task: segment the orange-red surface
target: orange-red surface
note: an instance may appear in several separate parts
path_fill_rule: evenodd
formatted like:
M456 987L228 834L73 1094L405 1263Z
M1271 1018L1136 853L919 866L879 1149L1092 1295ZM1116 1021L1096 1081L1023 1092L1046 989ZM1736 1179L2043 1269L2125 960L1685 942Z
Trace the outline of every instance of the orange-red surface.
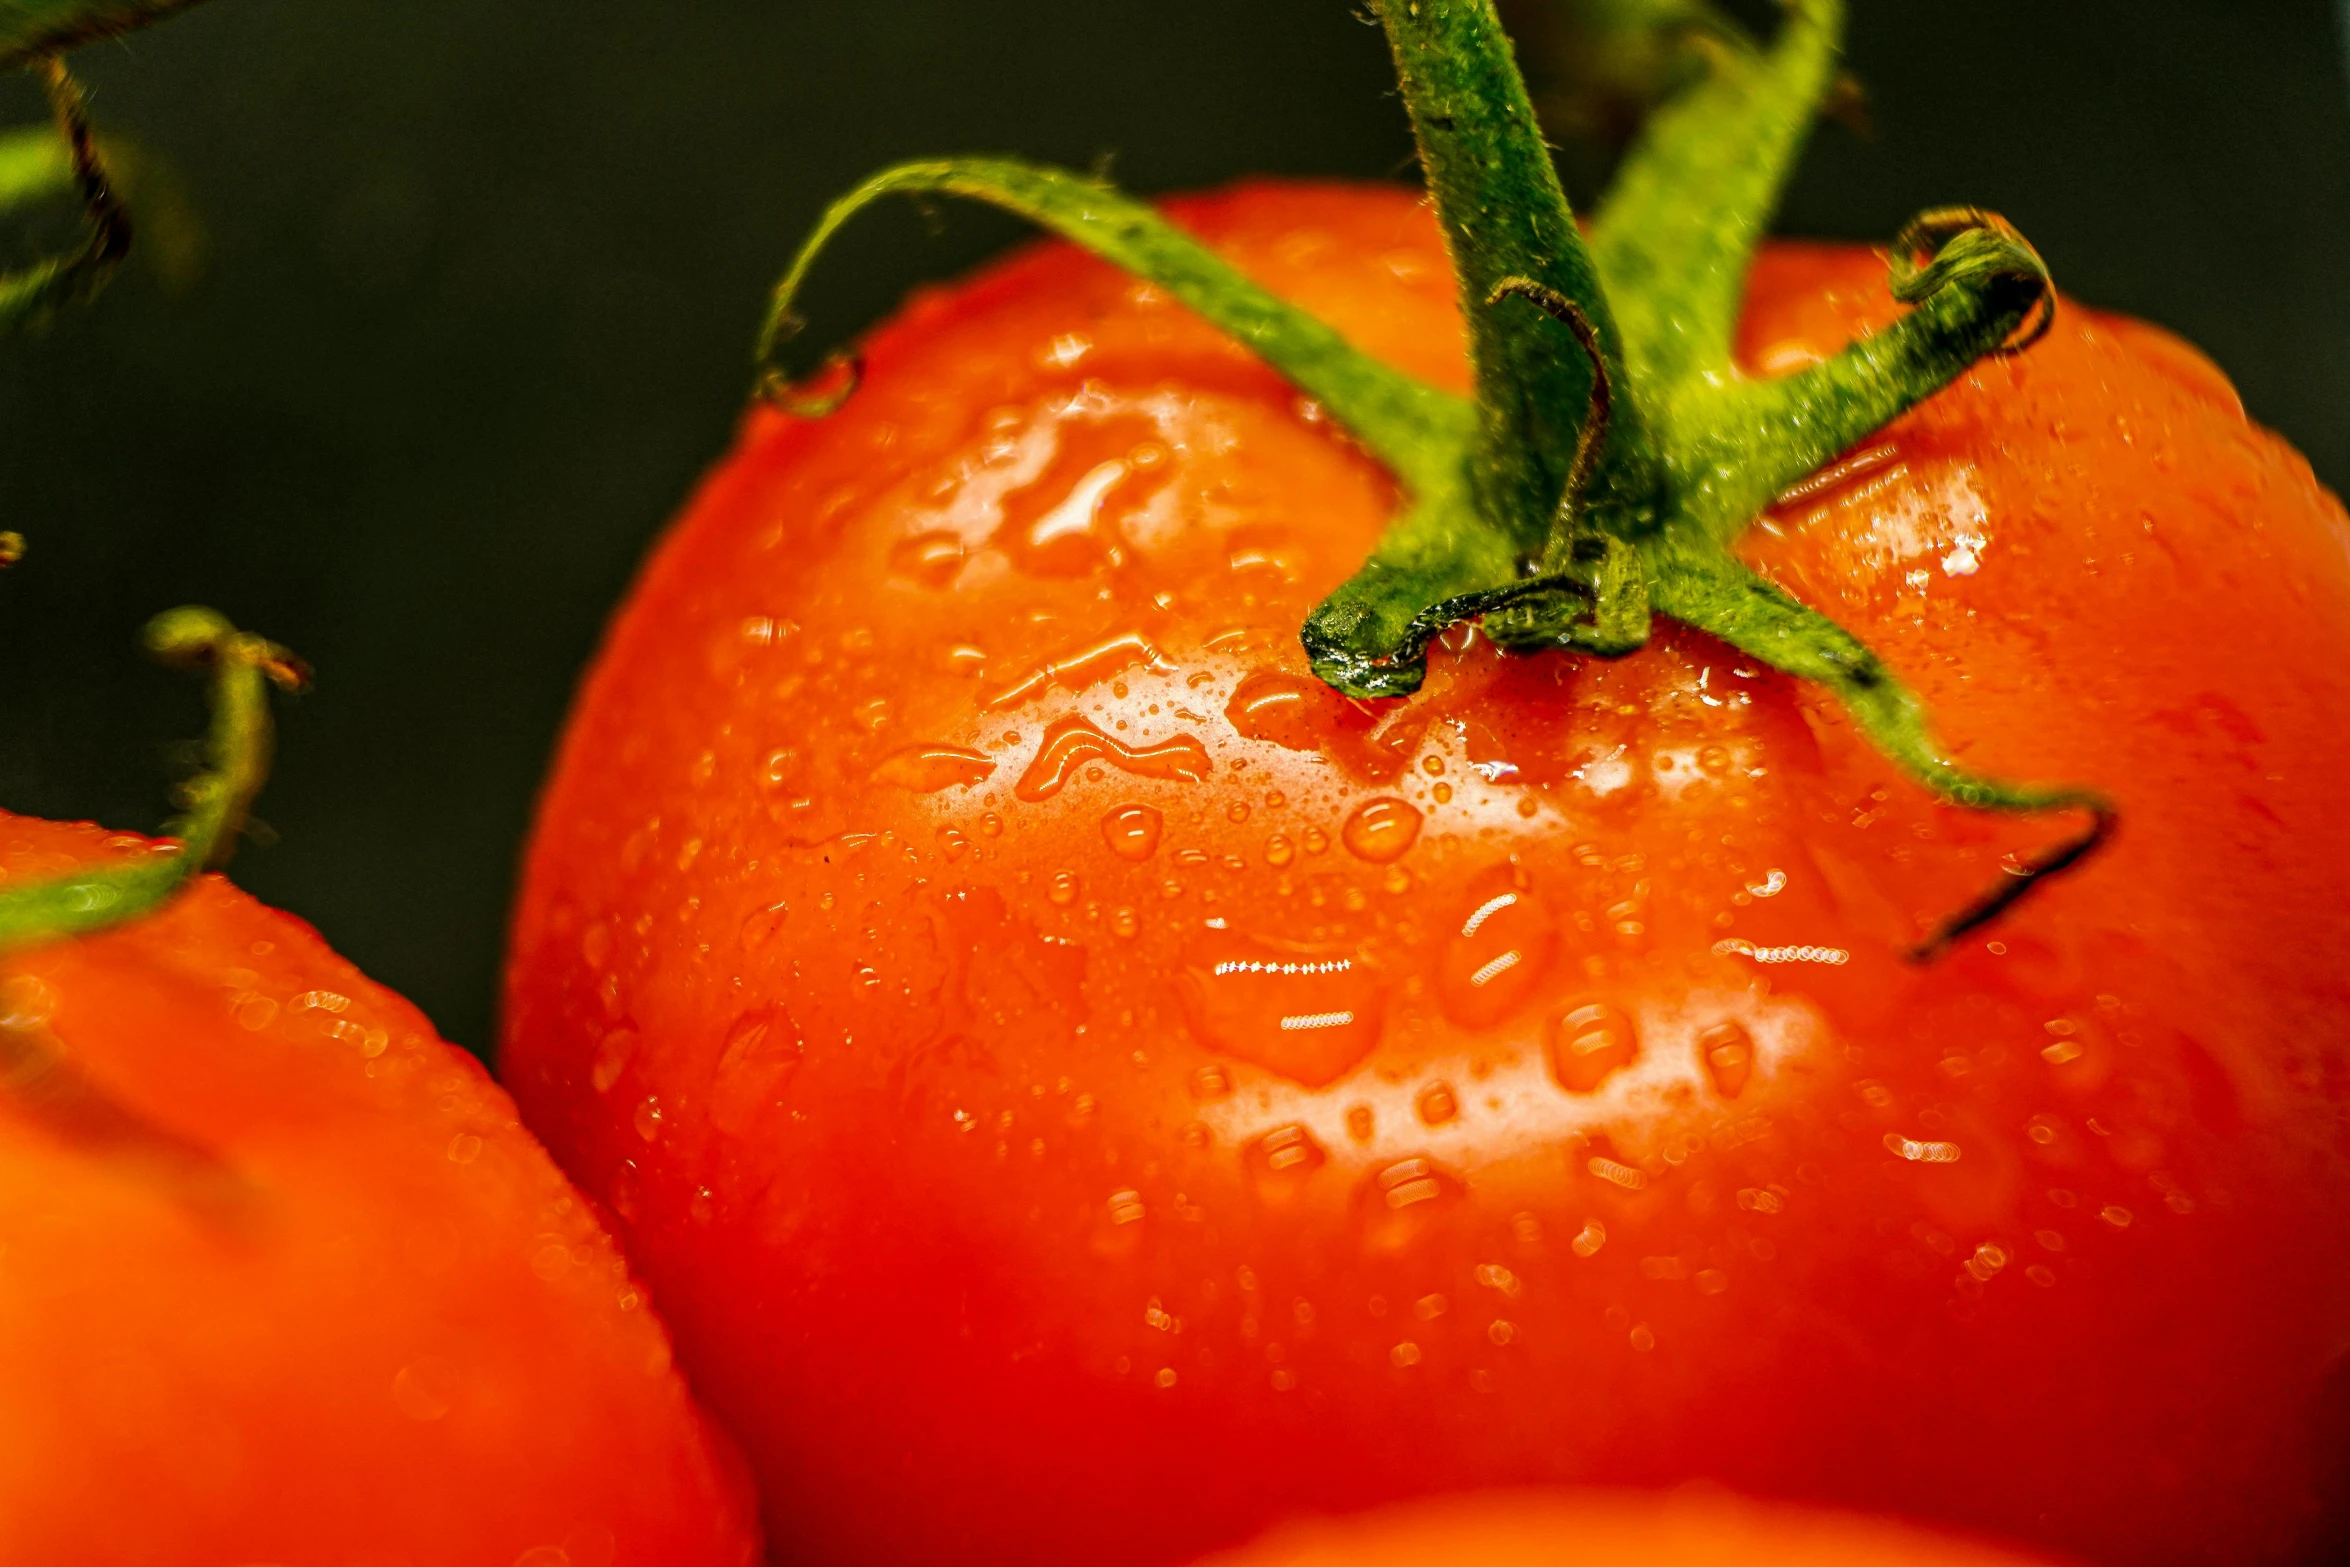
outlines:
M2028 355L1982 366L1763 519L1750 559L1869 639L1923 694L1968 766L2108 789L2124 810L2111 850L1931 968L1899 949L2066 825L1942 809L1896 778L1823 698L1683 630L1618 663L1499 657L1472 632L1449 637L1421 696L1360 708L1312 684L1294 637L1302 616L1368 552L1396 499L1386 474L1248 354L1145 285L1052 247L918 301L870 343L864 388L826 423L759 413L650 565L588 681L544 804L515 933L504 1071L529 1121L622 1222L702 1390L751 1448L781 1547L805 1560L1169 1562L1285 1513L1489 1482L1719 1480L1956 1521L2125 1563L2285 1560L2344 1461L2311 1433L2350 1334L2344 1156L2350 918L2350 529L2298 455L2247 421L2220 373L2166 334L2071 305ZM1256 186L1178 210L1244 268L1399 365L1458 389L1466 380L1450 278L1427 212L1390 189ZM1783 373L1893 315L1880 258L1860 249L1776 246L1758 265L1739 349L1750 373Z

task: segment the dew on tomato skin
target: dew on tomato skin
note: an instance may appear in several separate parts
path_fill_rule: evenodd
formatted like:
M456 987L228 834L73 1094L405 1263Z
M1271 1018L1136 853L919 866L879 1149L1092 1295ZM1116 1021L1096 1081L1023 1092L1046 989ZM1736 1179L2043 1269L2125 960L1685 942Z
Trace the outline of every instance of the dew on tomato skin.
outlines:
M632 1060L639 1043L638 1032L631 1028L617 1028L606 1033L590 1062L590 1085L599 1094L608 1093L621 1077Z
M768 1005L748 1010L735 1019L725 1035L710 1092L710 1118L721 1131L738 1135L754 1126L763 1112L776 1105L804 1056L806 1043L794 1021L780 1006Z
M1227 930L1210 929L1187 947L1178 986L1188 1024L1204 1045L1311 1087L1333 1081L1360 1062L1377 1043L1384 1003L1384 987L1351 956L1341 953L1283 948Z
M1134 748L1106 733L1079 715L1068 715L1049 726L1038 752L1014 788L1016 798L1038 804L1059 794L1082 770L1090 780L1100 771L1086 764L1105 761L1134 776L1167 781L1195 782L1206 777L1213 766L1204 745L1192 735L1180 734L1154 744Z
M1450 1085L1440 1082L1428 1086L1417 1096L1415 1107L1422 1122L1430 1126L1443 1125L1455 1119L1459 1113L1459 1100Z
M1192 1097L1202 1102L1213 1102L1227 1097L1234 1091L1229 1073L1221 1065L1209 1064L1196 1069L1187 1080Z
M1373 1136L1376 1125L1375 1111L1368 1105L1358 1104L1348 1108L1345 1114L1345 1122L1349 1136L1357 1142L1368 1142Z
M1163 825L1162 813L1150 806L1139 804L1127 804L1112 809L1100 819L1100 828L1106 844L1115 855L1130 862L1142 862L1151 858L1159 846Z
M788 916L788 906L784 901L779 901L770 905L755 909L745 917L739 928L738 939L745 950L754 952L764 947L782 927Z
M1109 921L1112 934L1122 939L1131 939L1137 935L1140 927L1139 917L1133 907L1121 906L1112 911Z
M936 743L922 743L892 752L872 769L868 776L874 783L921 793L935 793L958 784L976 784L993 774L998 764L981 753L965 748Z
M1065 907L1074 903L1078 890L1078 880L1072 872L1062 870L1054 873L1047 884L1047 899L1055 905Z
M1409 850L1418 837L1422 822L1421 813L1407 802L1393 797L1378 797L1356 808L1344 823L1341 836L1350 853L1369 863L1382 864L1395 860Z
M633 1160L622 1160L615 1169L606 1186L606 1201L615 1213L624 1220L633 1220L637 1213L641 1189L641 1174Z
M1697 1044L1706 1071L1716 1091L1725 1098L1737 1098L1751 1078L1755 1057L1753 1042L1745 1027L1733 1021L1727 1021L1710 1026L1700 1034Z
M1308 1180L1328 1162L1328 1154L1304 1126L1288 1124L1273 1128L1247 1144L1242 1153L1244 1167L1248 1170L1261 1196L1282 1201L1297 1194Z
M1039 664L1015 684L982 699L981 706L992 711L1019 707L1055 686L1078 693L1135 667L1164 672L1169 666L1160 651L1139 631L1128 630L1105 637L1067 655ZM1112 688L1122 699L1128 692L1122 680Z
M949 587L962 568L965 554L962 538L950 531L928 531L899 541L888 553L889 570L932 590Z
M632 1124L638 1136L647 1143L655 1142L661 1134L664 1116L662 1107L657 1096L647 1095L638 1105L633 1113Z
M1609 1076L1634 1062L1639 1053L1638 1036L1632 1020L1622 1009L1604 1001L1587 1000L1571 1004L1553 1018L1546 1031L1547 1053L1552 1076L1561 1087L1573 1093L1593 1093Z
M1496 1022L1524 1003L1544 976L1556 946L1556 927L1533 897L1519 868L1506 864L1472 880L1466 898L1468 908L1439 959L1436 978L1440 1002L1447 1016L1467 1027L1484 1027Z
M1362 1244L1367 1252L1395 1254L1414 1249L1467 1193L1462 1179L1424 1156L1413 1156L1391 1162L1374 1173L1363 1185L1357 1200Z
M1570 1243L1570 1249L1579 1258L1587 1260L1597 1254L1605 1245L1608 1237L1604 1225L1597 1219L1589 1219Z
M1317 826L1308 826L1301 836L1301 844L1307 855L1318 855L1326 851L1329 841L1327 834Z

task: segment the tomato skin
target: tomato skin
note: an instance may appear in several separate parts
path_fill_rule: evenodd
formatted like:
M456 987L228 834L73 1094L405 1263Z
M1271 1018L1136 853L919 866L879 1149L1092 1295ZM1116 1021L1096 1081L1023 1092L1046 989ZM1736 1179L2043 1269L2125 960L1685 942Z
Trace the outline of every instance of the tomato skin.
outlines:
M0 1561L60 1564L394 1564L503 1567L639 1561L741 1567L759 1558L755 1517L740 1459L691 1404L661 1328L593 1212L520 1125L505 1094L413 1008L334 955L308 926L206 876L159 915L99 935L10 954L0 967L0 1038L10 1082L0 1097ZM149 846L93 828L0 816L0 881L50 874Z
M1645 1567L2025 1567L2044 1560L1887 1520L1757 1503L1723 1494L1594 1491L1502 1492L1451 1496L1287 1527L1246 1548L1204 1559L1195 1567L1599 1567L1630 1561Z
M1245 1537L1278 1515L1491 1483L1686 1480L1941 1518L2123 1563L2288 1561L2341 1457L2313 1433L2350 1331L2342 1130L2349 820L2338 807L2350 689L2350 551L2340 508L2199 357L2156 331L2071 307L2029 356L1979 368L1754 532L1752 559L1868 637L1917 686L1970 766L2108 787L2126 814L2111 851L1931 968L1896 950L1995 876L2000 857L2061 829L1943 810L1897 781L1822 699L1680 629L1616 664L1506 658L1456 635L1415 699L1356 708L1309 681L1293 628L1372 545L1394 502L1386 477L1246 353L1132 280L1052 247L920 300L869 344L864 388L828 423L759 413L649 566L587 682L544 801L514 932L503 1068L530 1125L618 1213L702 1390L746 1443L788 1548L822 1560L1159 1563ZM1448 276L1426 213L1392 190L1260 185L1177 209L1252 273L1397 364L1457 390L1466 382ZM1757 265L1741 354L1774 374L1892 315L1878 257L1853 249L1776 246Z

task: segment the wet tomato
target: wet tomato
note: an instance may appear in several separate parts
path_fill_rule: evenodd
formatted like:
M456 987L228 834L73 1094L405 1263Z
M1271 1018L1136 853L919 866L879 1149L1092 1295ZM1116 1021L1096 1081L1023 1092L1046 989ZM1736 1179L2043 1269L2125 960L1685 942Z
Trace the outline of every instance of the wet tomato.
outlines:
M741 1567L757 1558L757 1536L739 1459L692 1406L666 1340L611 1240L474 1060L436 1037L424 1017L335 956L308 927L206 877L161 915L107 933L12 953L0 965L0 1561L206 1567L246 1562L585 1567L637 1561ZM151 850L142 839L0 815L0 885Z
M1160 1562L1248 1535L1271 1517L1476 1483L1688 1479L1946 1519L2123 1562L2287 1560L2342 1460L2316 1435L2350 1327L2344 1156L2350 667L2350 529L2299 457L2247 421L2223 377L2166 334L2071 306L2030 354L1986 364L1773 508L1749 558L1871 641L1921 691L1971 767L2109 788L2124 814L2111 850L1930 966L1903 947L2062 826L1957 812L1902 784L1823 699L1685 630L1617 662L1498 655L1473 633L1449 636L1419 696L1350 704L1308 678L1294 630L1388 520L1392 482L1273 374L1150 288L1050 246L916 304L870 342L864 387L827 422L760 412L646 571L586 685L542 809L512 947L504 1069L528 1120L616 1214L670 1309L697 1383L749 1444L781 1539L814 1560ZM1461 331L1433 224L1400 191L1261 185L1176 210L1249 272L1413 373L1462 387ZM1874 253L1782 245L1755 271L1740 353L1758 375L1805 364L1896 313Z
M1647 1567L2027 1567L2042 1560L1880 1519L1749 1502L1724 1495L1593 1491L1528 1491L1453 1496L1283 1529L1255 1545L1201 1562L1197 1567L1611 1567L1622 1562Z

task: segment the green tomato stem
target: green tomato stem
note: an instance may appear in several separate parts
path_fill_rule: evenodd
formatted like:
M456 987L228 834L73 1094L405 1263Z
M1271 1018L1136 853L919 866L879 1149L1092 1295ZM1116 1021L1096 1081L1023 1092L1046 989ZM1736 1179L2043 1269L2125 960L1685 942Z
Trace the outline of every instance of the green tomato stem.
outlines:
M1969 208L1934 209L1914 221L1893 244L1892 288L1908 313L1822 363L1781 379L1749 379L1733 362L1733 338L1752 260L1811 123L1837 83L1844 0L1797 0L1768 49L1712 49L1705 77L1657 115L1630 155L1587 243L1568 208L1491 0L1368 0L1390 41L1436 214L1459 281L1475 379L1472 402L1446 396L1370 359L1308 314L1275 298L1146 207L1097 180L1000 158L913 163L887 171L832 206L780 285L759 348L763 393L807 413L838 405L795 398L778 365L799 288L821 248L848 218L881 195L953 192L1015 211L1161 287L1240 340L1321 403L1403 481L1405 502L1367 562L1311 614L1300 635L1315 673L1349 696L1402 697L1421 685L1430 643L1451 624L1477 618L1500 647L1618 657L1645 645L1661 612L1832 692L1885 757L1940 799L1974 809L2087 812L2088 831L2031 860L1939 927L1912 955L1929 957L2086 857L2110 834L2114 808L2094 791L1998 781L1959 768L1935 741L1922 704L1856 637L1744 568L1730 547L1777 494L1987 358L2028 348L2052 319L2055 291L2040 257L1999 217Z
M121 861L42 881L0 888L0 952L104 929L139 917L164 905L201 871L226 863L267 772L271 748L268 688L300 689L307 672L294 656L262 638L238 630L213 610L189 607L166 612L149 623L144 639L150 654L177 667L210 671L213 712L207 746L209 766L181 790L186 814L172 829L179 842Z

